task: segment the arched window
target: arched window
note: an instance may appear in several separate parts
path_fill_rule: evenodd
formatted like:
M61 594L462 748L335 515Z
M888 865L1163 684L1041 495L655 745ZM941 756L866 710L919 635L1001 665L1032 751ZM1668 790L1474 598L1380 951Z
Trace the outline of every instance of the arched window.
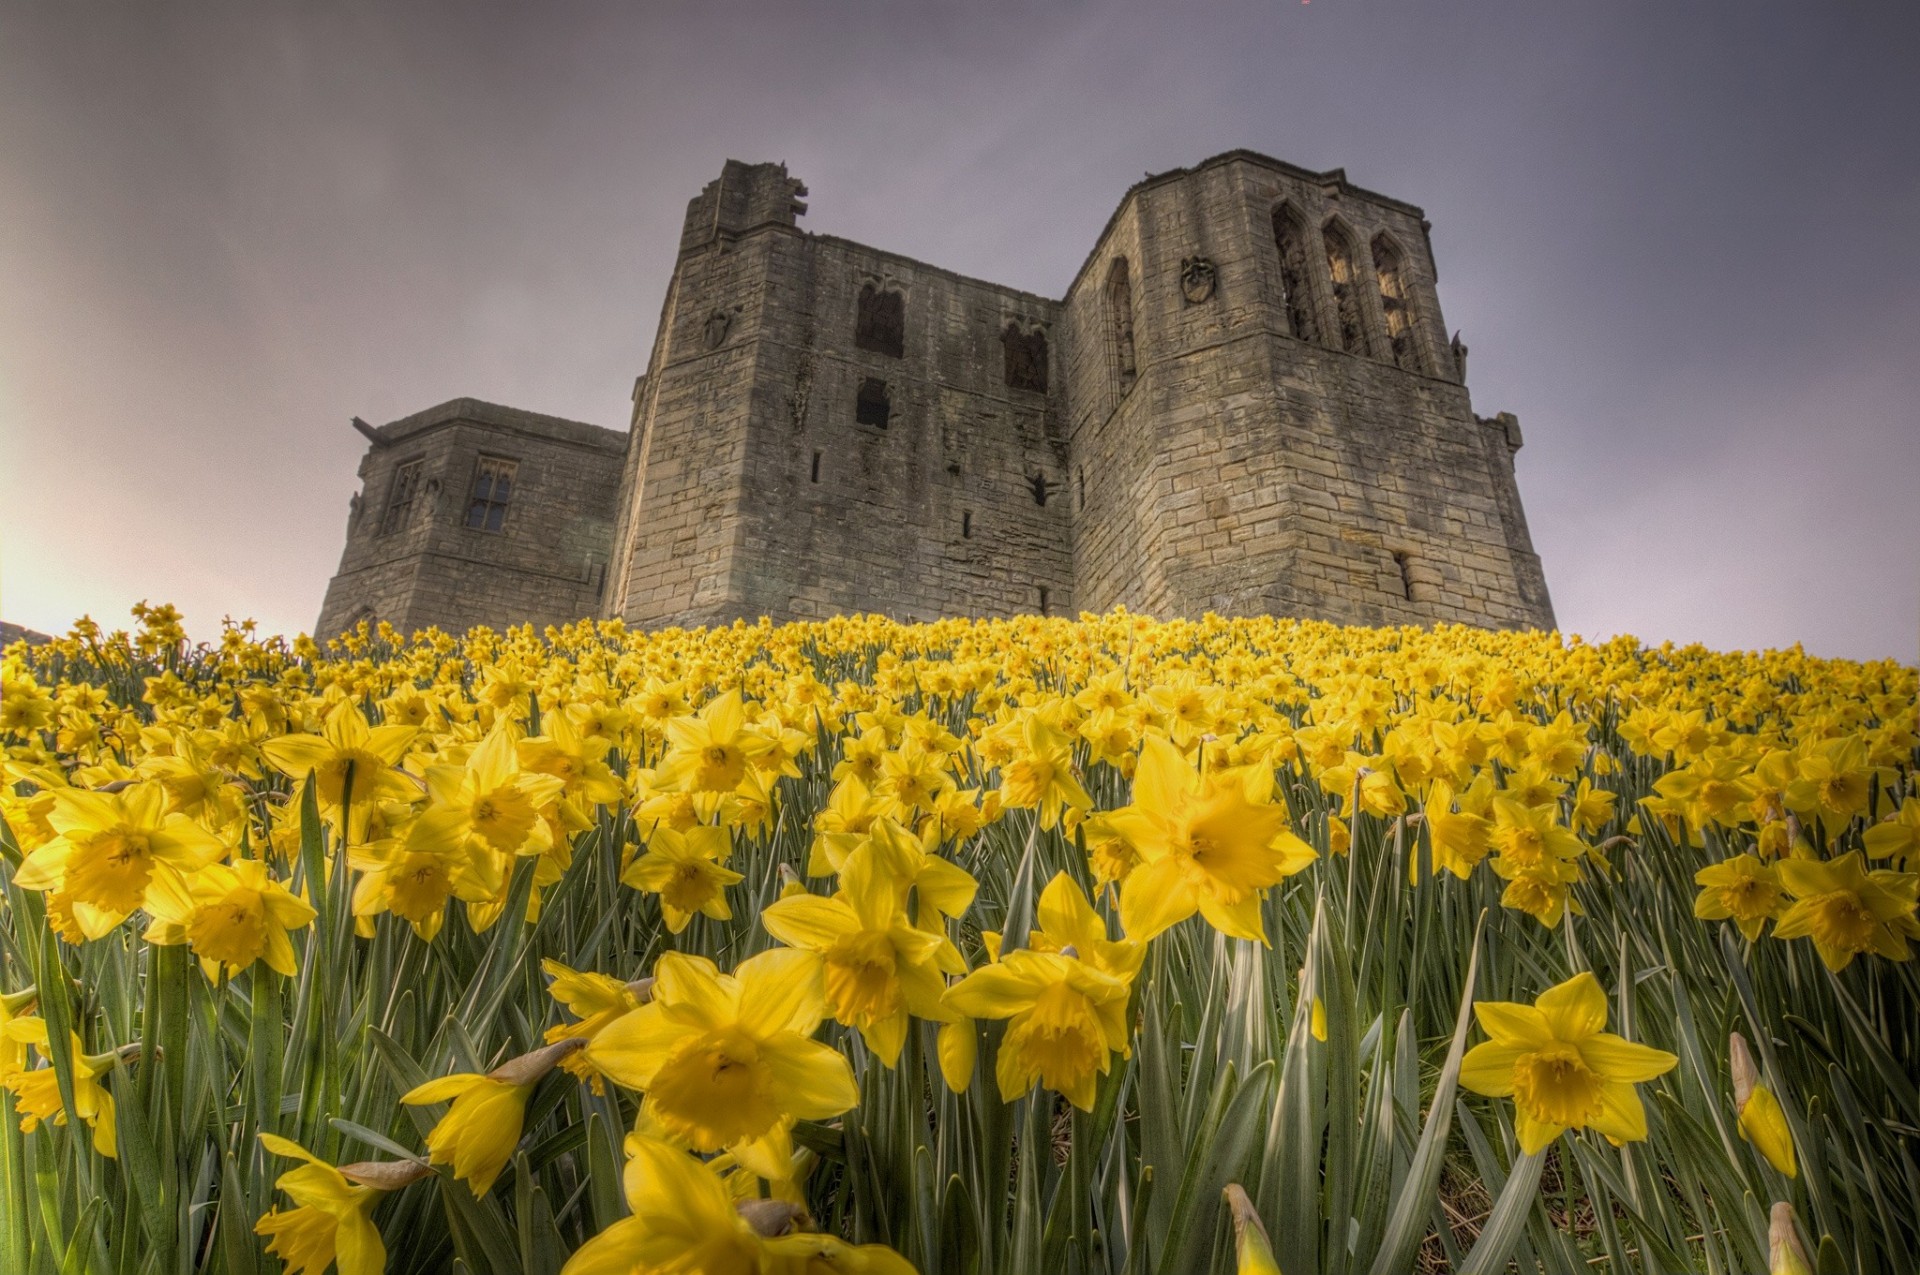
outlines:
M896 358L904 357L904 299L900 292L879 290L872 283L862 287L858 300L855 337L855 347Z
M1123 392L1132 382L1136 374L1136 361L1129 266L1126 257L1115 258L1109 271L1106 289L1110 315L1111 343L1120 388Z
M1405 282L1402 253L1384 233L1373 239L1371 250L1377 278L1387 337L1393 360L1397 366L1407 370L1425 371L1416 331L1416 315Z
M1328 261L1338 316L1339 347L1352 354L1367 355L1368 348L1357 286L1354 248L1351 239L1338 223L1329 221L1323 229L1323 240Z
M1273 231L1279 256L1283 308L1292 335L1300 340L1317 342L1321 339L1315 314L1306 247L1307 238L1305 222L1290 204L1281 204L1272 214Z

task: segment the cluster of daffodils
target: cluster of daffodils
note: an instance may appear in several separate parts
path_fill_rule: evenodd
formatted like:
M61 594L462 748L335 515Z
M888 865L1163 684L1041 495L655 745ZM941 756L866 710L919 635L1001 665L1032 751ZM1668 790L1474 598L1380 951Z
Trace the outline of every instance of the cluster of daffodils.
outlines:
M910 1269L891 1251L822 1234L806 1212L806 1181L820 1160L795 1129L835 1126L860 1104L861 1073L929 1047L949 1089L965 1093L988 1067L1003 1102L1045 1090L1084 1112L1133 1051L1141 976L1157 940L1180 927L1266 944L1276 898L1330 855L1393 854L1398 879L1465 891L1487 883L1519 925L1571 926L1643 856L1678 864L1697 886L1692 916L1756 944L1809 942L1828 970L1910 959L1920 892L1914 669L1818 661L1795 652L1740 656L1462 629L1351 630L1281 619L1152 622L1133 615L900 626L878 618L637 634L614 622L455 638L362 630L330 646L258 642L244 626L190 653L170 608L145 608L137 635L94 628L0 662L5 870L62 946L137 940L190 953L214 996L298 973L328 892L348 909L355 944L400 926L419 944L535 924L584 856L608 856L653 954L644 968L590 970L547 959L551 1004L520 1007L546 1042L490 1071L430 1079L400 1099L437 1116L419 1160L336 1166L267 1131L266 1149L301 1162L278 1180L295 1205L257 1220L289 1270L379 1271L386 1257L373 1211L441 1166L480 1197L508 1170L539 1086L572 1083L614 1100L630 1122L624 1188L631 1214L578 1248L567 1270L888 1271ZM1580 971L1528 1004L1483 1001L1461 1083L1512 1104L1520 1148L1535 1155L1567 1131L1590 1129L1616 1144L1648 1136L1638 1090L1675 1066L1675 1055L1606 1033L1608 994ZM84 1120L101 1157L115 1157L113 1073L140 1060L83 1009L58 1052L25 984L0 996L0 1074L23 1130ZM1782 1174L1794 1173L1793 1141L1744 1041L1733 1040L1730 1089L1742 1134ZM1266 1243L1241 1194L1233 1218L1244 1245ZM1073 855L1036 874L1036 837Z

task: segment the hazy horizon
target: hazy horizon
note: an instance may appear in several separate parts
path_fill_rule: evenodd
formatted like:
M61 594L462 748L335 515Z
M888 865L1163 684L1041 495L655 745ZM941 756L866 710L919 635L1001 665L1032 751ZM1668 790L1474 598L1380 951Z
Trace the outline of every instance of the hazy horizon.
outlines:
M228 613L288 634L311 625L339 556L364 441L347 420L389 421L463 395L624 429L633 377L643 372L687 201L731 159L783 161L811 190L802 227L1059 297L1129 184L1244 146L1421 206L1430 220L1445 322L1471 345L1469 386L1478 412L1516 411L1526 434L1518 481L1564 631L1914 661L1920 644L1920 149L1908 96L1920 58L1920 9L1886 5L1530 5L1521 0L1316 1L1174 10L1148 3L774 6L206 5L108 11L26 2L0 16L0 619L58 633L82 612L117 628L137 600L176 603L202 638Z

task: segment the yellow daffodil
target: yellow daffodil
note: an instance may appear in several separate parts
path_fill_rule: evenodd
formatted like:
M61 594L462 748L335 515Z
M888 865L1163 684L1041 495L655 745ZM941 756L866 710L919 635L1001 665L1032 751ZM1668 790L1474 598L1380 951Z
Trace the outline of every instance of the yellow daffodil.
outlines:
M1069 738L1034 712L1026 715L1019 738L1021 745L1002 769L1001 799L1007 808L1038 809L1041 827L1050 829L1059 825L1067 812L1081 813L1091 808L1092 800L1075 776Z
M1709 920L1733 920L1748 940L1757 940L1767 920L1779 917L1788 907L1776 867L1765 863L1756 855L1744 854L1698 870L1693 878L1702 888L1694 903L1694 916Z
M808 1039L828 1014L821 960L812 952L778 948L748 959L728 975L703 958L669 952L655 965L653 1000L607 1026L587 1047L588 1059L614 1082L645 1093L647 1110L662 1127L704 1153L726 1149L762 1176L776 1179L791 1171L791 1127L796 1119L827 1119L849 1110L859 1098L850 1066L837 1050Z
M1157 734L1144 739L1134 781L1132 804L1106 815L1105 826L1129 842L1143 860L1121 887L1122 924L1129 938L1144 942L1197 912L1228 936L1266 941L1259 908L1266 889L1313 862L1314 850L1287 828L1287 807L1266 800L1272 785L1271 773L1257 768L1202 777L1189 765L1171 741Z
M462 1073L428 1081L400 1097L404 1105L429 1105L451 1101L449 1109L436 1123L426 1138L431 1163L451 1165L456 1179L467 1181L475 1197L487 1195L520 1141L527 1102L537 1081L583 1043L571 1038L518 1057L487 1074Z
M1776 866L1780 881L1796 900L1776 922L1774 936L1786 940L1810 935L1823 962L1834 972L1846 968L1856 956L1871 951L1895 961L1910 957L1909 941L1920 936L1920 921L1915 920L1916 898L1920 893L1920 875L1863 869L1860 852L1854 851L1831 861L1784 859Z
M1515 1099L1515 1133L1525 1154L1535 1155L1568 1129L1594 1128L1615 1144L1647 1138L1645 1111L1632 1085L1659 1077L1677 1064L1676 1056L1603 1031L1608 1015L1607 997L1592 973L1583 972L1542 994L1534 1005L1479 1001L1473 1006L1477 1021L1491 1038L1466 1053L1459 1081L1474 1093Z
M279 1176L274 1184L295 1202L294 1209L272 1209L256 1221L254 1232L268 1238L267 1251L281 1259L288 1275L318 1275L333 1263L340 1275L380 1275L385 1270L386 1249L370 1217L383 1191L394 1189L420 1177L426 1169L406 1161L336 1167L317 1158L296 1142L265 1132L259 1136L264 1147L276 1156L304 1162Z
M901 893L872 848L853 854L840 874L840 889L831 899L804 893L766 906L760 918L768 933L789 946L818 953L823 961L825 994L836 1021L859 1030L870 1051L884 1066L895 1066L912 1016L939 1021L952 1017L939 1003L945 986L935 959L942 946L941 937L913 926L901 906Z
M970 1018L1011 1019L998 1054L996 1080L1003 1099L1010 1102L1040 1083L1060 1093L1081 1110L1091 1110L1098 1077L1110 1071L1113 1053L1129 1054L1125 1012L1140 954L1132 943L1113 944L1104 939L1105 928L1071 880L1062 875L1049 885L1045 921L1050 942L1077 936L1090 944L1086 958L1070 944L1049 952L1020 948L971 973L945 992L947 1009Z
M742 783L753 760L768 748L767 741L747 724L744 704L738 690L730 690L714 698L695 715L676 717L666 722L666 733L671 746L661 767L661 780L668 786L695 793L731 793Z
M548 989L553 999L574 1014L578 1022L556 1024L546 1030L544 1038L549 1044L570 1040L590 1041L607 1026L651 998L652 979L625 981L591 971L576 971L553 959L542 960L542 970L553 980ZM600 1075L585 1052L571 1053L559 1065L570 1073L592 1082L596 1093L603 1090Z
M272 877L266 864L257 860L237 860L231 864L212 864L191 874L183 889L157 888L150 893L148 908L155 918L143 937L149 942L164 945L186 943L210 979L217 979L223 969L232 976L258 962L287 977L298 972L289 931L309 925L316 915L314 908Z
M419 732L414 727L395 725L370 726L356 705L344 701L328 712L321 735L287 735L261 742L260 751L270 764L297 782L312 772L316 781L316 796L323 810L338 810L345 799L358 806L380 800L406 800L418 794L415 784L395 768Z
M626 885L658 896L670 933L680 934L696 912L718 920L731 920L732 913L726 899L726 888L743 880L743 874L720 865L731 850L731 835L728 828L702 825L689 828L684 834L667 825L656 825L647 837L647 850L624 869L619 879Z
M158 782L138 782L117 793L97 793L68 788L55 788L47 819L60 835L28 855L14 876L14 884L29 889L57 892L63 895L81 932L90 940L106 935L135 910L144 906L154 882L176 889L184 888L182 876L223 858L228 849L219 838L182 814L165 812L166 796Z
M32 1045L49 1064L35 1069L18 1069L0 1078L0 1082L15 1094L22 1133L32 1133L44 1120L64 1128L68 1117L52 1062L47 1023L38 1017L18 1017L6 1023L3 1030L14 1043ZM69 1033L73 1086L73 1110L91 1127L93 1148L105 1158L117 1157L117 1139L114 1098L99 1080L125 1058L138 1056L138 1043L97 1055L86 1054L78 1033Z

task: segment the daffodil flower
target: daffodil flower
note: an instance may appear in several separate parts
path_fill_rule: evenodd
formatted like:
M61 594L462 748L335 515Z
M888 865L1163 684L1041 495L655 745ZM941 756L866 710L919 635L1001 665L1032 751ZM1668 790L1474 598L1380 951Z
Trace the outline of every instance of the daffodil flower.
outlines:
M314 908L271 877L266 864L256 860L238 860L231 864L212 864L191 874L183 888L156 888L150 895L148 909L155 918L143 936L149 942L162 945L187 943L209 979L217 979L221 970L234 975L260 961L281 975L291 976L298 972L289 932L309 925L316 915Z
M1632 1085L1659 1077L1677 1064L1676 1056L1603 1031L1608 1015L1607 996L1591 972L1583 972L1542 994L1534 1005L1481 1001L1473 1006L1478 1023L1492 1038L1469 1051L1461 1063L1460 1082L1475 1093L1515 1099L1515 1132L1524 1154L1537 1154L1568 1129L1594 1128L1616 1145L1647 1138L1645 1111Z
M796 1119L829 1119L854 1107L859 1093L846 1057L810 1037L828 1013L820 958L812 952L777 948L750 958L728 975L704 958L668 952L655 964L653 1000L606 1027L587 1047L589 1060L614 1082L645 1093L647 1111L661 1126L705 1154L726 1149L763 1177L778 1178L792 1171L791 1128Z
M1129 806L1106 813L1105 826L1128 841L1144 861L1128 875L1121 891L1121 918L1127 936L1142 943L1197 912L1228 936L1267 942L1259 910L1265 889L1312 863L1315 851L1287 828L1287 808L1264 799L1272 784L1271 772L1260 768L1200 776L1166 737L1151 734L1143 742Z
M1774 936L1783 939L1811 936L1822 962L1835 973L1847 967L1855 957L1870 950L1895 961L1910 957L1909 941L1920 937L1920 921L1915 920L1916 899L1920 894L1920 874L1864 870L1860 852L1854 851L1830 861L1788 858L1775 865L1781 881L1797 900L1776 922Z
M78 928L87 939L101 938L147 901L149 890L157 881L179 889L184 875L221 859L229 849L218 837L182 814L165 812L166 796L161 784L147 780L110 794L70 788L52 788L53 804L46 817L60 835L27 855L14 877L16 886L57 893L65 897Z
M526 1105L535 1085L548 1071L581 1046L581 1041L569 1039L515 1058L488 1074L457 1074L426 1082L400 1097L404 1105L452 1104L426 1137L431 1163L451 1165L456 1180L466 1180L476 1198L485 1196L506 1166L521 1138Z

